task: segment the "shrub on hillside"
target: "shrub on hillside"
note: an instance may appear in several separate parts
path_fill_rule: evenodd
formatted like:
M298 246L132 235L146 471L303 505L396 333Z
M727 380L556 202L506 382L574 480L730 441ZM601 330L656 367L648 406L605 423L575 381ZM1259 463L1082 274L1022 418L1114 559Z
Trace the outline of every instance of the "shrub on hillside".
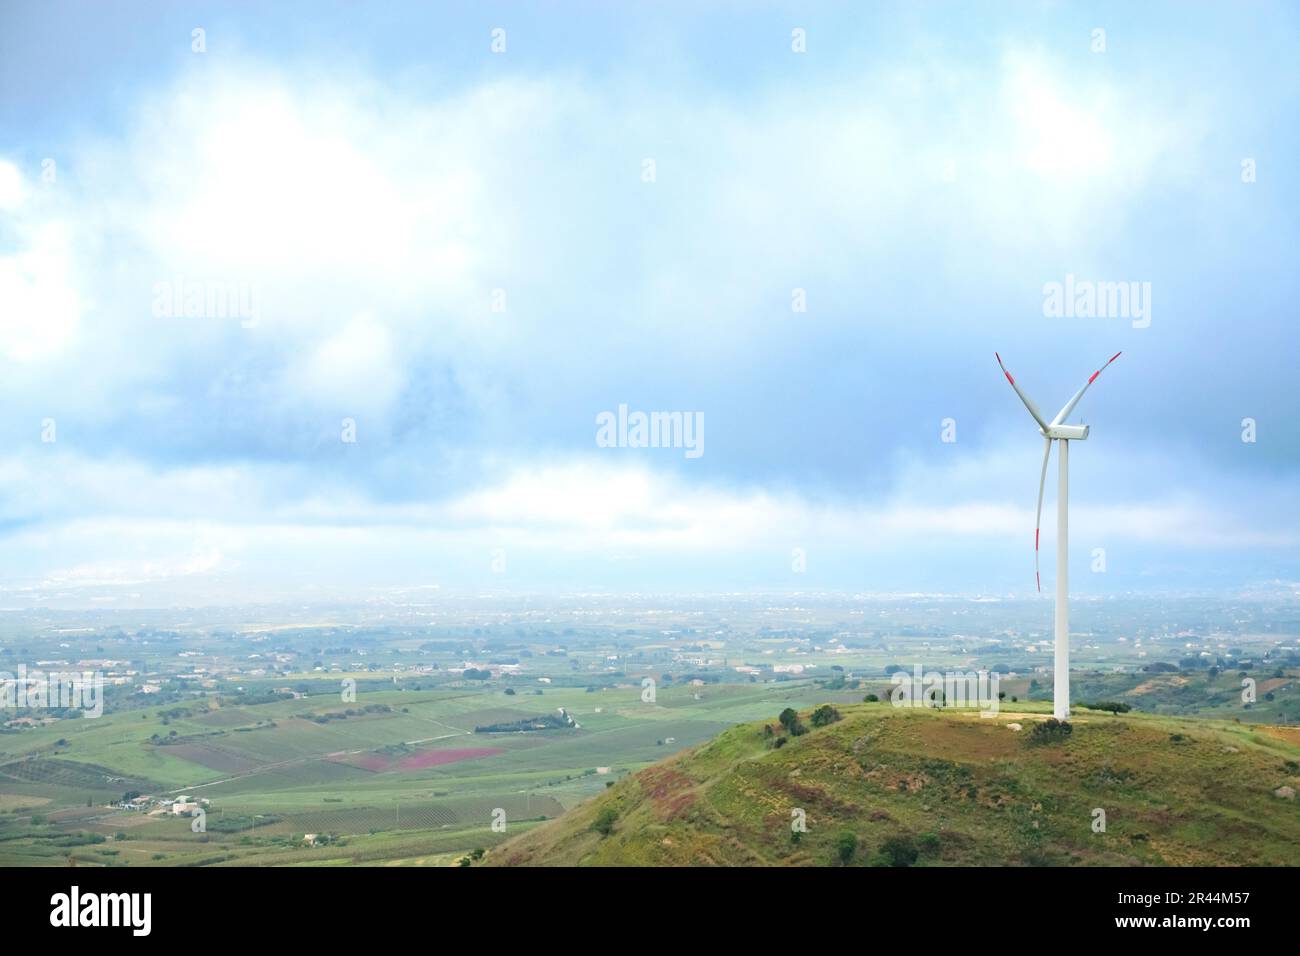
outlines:
M914 864L919 856L919 852L915 842L911 836L906 834L900 834L886 839L882 844L874 861L877 866L908 867Z
M806 732L806 728L799 719L797 712L791 708L786 708L780 714L778 719L782 726L786 729L790 736L798 736Z
M599 833L603 836L608 836L612 831L618 816L617 810L610 806L606 806L599 811L591 827L591 829Z
M813 727L821 727L826 726L840 720L841 716L837 710L832 706L828 704L823 704L816 708L811 714L810 721Z
M835 845L837 858L841 864L848 864L852 859L856 851L858 842L856 835L850 831L844 831L837 837Z
M1072 733L1074 727L1067 721L1059 721L1053 717L1033 727L1028 737L1030 744L1041 744L1065 741Z

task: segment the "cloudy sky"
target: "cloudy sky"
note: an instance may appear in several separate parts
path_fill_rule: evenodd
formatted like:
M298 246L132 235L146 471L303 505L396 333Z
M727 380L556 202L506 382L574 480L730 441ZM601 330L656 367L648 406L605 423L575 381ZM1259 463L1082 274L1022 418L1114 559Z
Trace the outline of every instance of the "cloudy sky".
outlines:
M113 606L366 596L389 589L641 590L829 589L1024 594L1033 590L1033 521L1042 439L996 367L994 350L1050 416L1113 352L1124 351L1071 416L1094 430L1071 450L1072 585L1081 592L1229 588L1300 579L1300 386L1296 372L1300 17L1289 4L652 4L384 4L281 4L254 14L228 4L6 3L0 23L0 606L61 603ZM596 417L620 407L703 418L702 452L599 446ZM1045 286L1134 282L1138 297L1122 315L1047 315ZM1045 508L1045 587L1053 581L1054 467Z

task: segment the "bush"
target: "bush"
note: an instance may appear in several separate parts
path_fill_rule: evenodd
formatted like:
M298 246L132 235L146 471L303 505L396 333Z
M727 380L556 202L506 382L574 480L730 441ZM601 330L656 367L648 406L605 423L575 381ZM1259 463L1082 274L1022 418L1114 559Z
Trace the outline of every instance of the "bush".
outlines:
M837 710L832 706L828 704L823 704L816 708L812 713L810 720L813 727L821 727L826 726L840 720L841 716Z
M798 736L806 732L806 729L799 719L797 712L791 708L787 708L780 713L778 720L784 728L785 727L790 736Z
M908 867L914 864L918 858L919 852L915 842L910 836L903 834L888 838L881 845L877 859L879 865L894 867Z
M599 833L603 836L608 836L612 833L614 825L618 816L618 812L611 806L606 806L599 811L591 827L591 829Z
M873 693L869 693L863 697L863 703L873 703L879 701L879 696Z
M857 849L858 841L857 837L852 831L844 831L837 838L835 844L837 858L841 864L848 864L852 859Z
M1054 717L1034 726L1029 736L1030 744L1043 744L1064 741L1072 734L1073 726L1067 721L1059 721Z

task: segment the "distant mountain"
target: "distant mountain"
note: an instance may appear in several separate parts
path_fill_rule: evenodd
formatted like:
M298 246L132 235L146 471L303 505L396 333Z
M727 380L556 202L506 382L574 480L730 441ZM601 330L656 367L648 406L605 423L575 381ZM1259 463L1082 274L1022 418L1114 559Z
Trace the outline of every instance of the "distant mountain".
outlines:
M1300 865L1300 776L1300 729L1131 714L1116 716L1086 711L1071 720L1069 733L1046 734L1044 713L1006 713L987 719L973 713L901 709L883 703L840 707L842 720L814 729L811 711L798 715L807 732L793 737L776 721L735 726L712 741L628 776L600 796L489 851L482 865L1061 865ZM802 814L807 832L791 830Z

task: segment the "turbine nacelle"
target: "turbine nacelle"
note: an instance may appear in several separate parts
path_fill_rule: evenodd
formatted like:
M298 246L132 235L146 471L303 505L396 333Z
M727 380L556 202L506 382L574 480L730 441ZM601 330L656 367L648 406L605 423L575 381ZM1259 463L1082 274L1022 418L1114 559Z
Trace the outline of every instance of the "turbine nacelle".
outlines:
M1078 425L1050 424L1046 430L1040 428L1040 432L1048 439L1071 440L1085 440L1089 436L1089 425Z

